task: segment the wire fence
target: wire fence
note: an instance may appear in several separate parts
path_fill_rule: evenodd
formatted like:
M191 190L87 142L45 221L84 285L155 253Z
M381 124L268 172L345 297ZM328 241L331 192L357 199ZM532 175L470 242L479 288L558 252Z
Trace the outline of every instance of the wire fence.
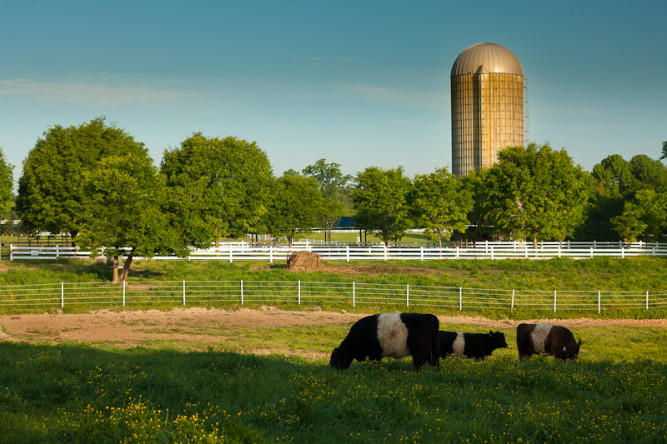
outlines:
M662 310L667 308L667 292L577 291L560 291L492 289L350 282L276 281L240 281L163 281L127 283L65 283L1 286L0 291L0 308L35 307L62 307L73 305L104 306L122 306L154 304L166 306L207 304L213 305L294 304L331 305L353 307L367 305L386 307L419 307L449 310L526 310L560 312L564 311L597 312L618 309Z

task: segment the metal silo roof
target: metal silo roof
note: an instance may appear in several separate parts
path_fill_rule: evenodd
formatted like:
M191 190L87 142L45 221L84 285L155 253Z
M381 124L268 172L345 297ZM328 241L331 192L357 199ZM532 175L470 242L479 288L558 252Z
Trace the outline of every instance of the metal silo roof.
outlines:
M467 48L458 56L452 67L451 73L451 77L467 74L476 73L506 73L519 75L523 76L523 68L517 57L508 49L503 46L492 43L478 43Z

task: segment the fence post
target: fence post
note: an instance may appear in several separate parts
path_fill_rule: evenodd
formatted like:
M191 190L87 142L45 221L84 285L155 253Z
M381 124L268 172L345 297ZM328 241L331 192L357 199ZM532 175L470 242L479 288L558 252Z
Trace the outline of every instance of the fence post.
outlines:
M123 300L122 304L124 308L126 304L126 282L124 279L123 283L122 296Z
M599 289L598 294L598 314L602 313L601 312L601 292Z
M646 310L650 309L649 308L649 291L647 291L646 294Z
M301 301L301 284L299 279L298 284L298 305L300 305Z
M64 282L61 282L61 308L64 308Z
M355 282L352 282L352 297L353 307L356 307L356 286Z
M185 307L186 303L186 283L184 279L182 285L182 290L183 304ZM231 252L230 253L231 255Z
M56 244L56 259L59 259L59 246L60 245Z
M10 261L13 261L13 244L10 244Z
M512 292L511 309L512 310L513 310L515 301L515 291L513 288Z
M406 289L406 307L409 307L409 284L407 284Z
M244 305L244 285L243 280L240 281L241 299L241 304Z
M557 310L557 290L554 290L554 300L553 311L556 312Z
M347 245L346 248L346 262L350 262L350 258L349 245Z
M424 250L423 246L420 246L420 257L421 261L424 261Z
M384 260L387 261L388 259L388 248L386 244L383 244L384 248Z
M462 287L460 287L459 290L459 310L462 311Z
M273 263L273 246L271 245L270 244L269 249L270 263Z
M231 242L229 245L229 262L232 263L233 263L233 248Z

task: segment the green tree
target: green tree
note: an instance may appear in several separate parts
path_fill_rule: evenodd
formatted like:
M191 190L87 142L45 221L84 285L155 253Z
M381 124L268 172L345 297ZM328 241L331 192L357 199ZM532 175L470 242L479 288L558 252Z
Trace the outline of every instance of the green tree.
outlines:
M165 197L165 185L145 151L142 155L109 156L101 160L96 167L85 172L82 179L82 187L84 198L82 202L84 211L77 241L82 247L91 249L96 254L102 254L114 260L114 281L118 280L116 274L118 268L117 264L119 256L126 256L120 281L126 281L134 256L150 258L157 254L166 254L174 251L176 236L169 224L168 216L162 211Z
M618 233L626 242L631 243L637 242L637 238L649 236L655 239L662 239L667 233L667 192L657 193L651 189L645 189L637 192L633 198L626 201L621 215L612 218L611 222Z
M659 160L655 160L645 155L636 155L629 161L629 168L633 177L633 184L632 191L636 191L650 189L658 193L667 192L667 167Z
M327 163L325 159L320 159L314 164L308 166L302 170L303 174L315 178L319 185L320 190L324 199L322 210L322 222L325 232L325 238L331 243L331 232L338 222L343 212L343 202L345 198L345 190L347 183L353 178L349 175L343 175L340 169L340 164L334 163Z
M612 197L619 197L624 195L628 190L633 188L634 184L634 178L628 162L624 160L622 156L615 154L607 157L593 167L592 175L599 183L600 189L600 193Z
M667 141L663 141L662 144L662 154L660 158L661 160L663 159L667 159Z
M169 194L168 211L184 245L207 249L213 240L217 244L223 237L244 235L257 229L262 218L266 214L270 188L273 179L271 167L267 156L256 144L232 137L222 139L205 137L199 132L182 142L179 148L164 151L160 172L165 176Z
M107 125L104 118L100 117L78 126L64 127L57 125L49 129L31 150L23 165L23 173L19 180L18 196L16 203L18 216L21 220L24 231L31 232L42 230L54 233L66 232L75 238L80 229L81 217L85 209L82 204L84 200L83 179L85 173L96 167L100 161L109 156L120 155L143 155L144 147L124 131L111 125Z
M362 172L358 173L356 179L357 183L352 195L356 216L356 223L362 229L377 232L381 240L388 246L390 241L399 241L412 224L410 216L410 208L407 198L411 188L411 181L404 176L402 167L395 169L386 170L376 167L368 167Z
M303 174L314 177L317 181L324 197L334 197L339 190L345 188L348 182L352 179L352 175L345 175L341 172L340 167L341 165L337 163L327 163L325 159L320 159L314 164L308 166L302 170Z
M311 231L321 217L323 200L317 182L314 178L301 175L284 175L275 181L272 191L272 199L269 205L265 223L268 230L274 237L286 237L291 249L294 240Z
M634 232L641 234L644 229L632 221L632 211L626 212L625 216L619 217L624 213L626 203L634 198L635 194L640 191L649 189L659 193L667 192L667 167L658 160L653 160L645 155L636 155L628 163L619 155L610 155L593 167L592 176L596 179L597 185L596 191L593 195L587 213L584 224L578 228L575 234L577 239L588 240L616 240L620 238L631 239Z
M575 228L583 222L584 214L591 188L586 172L580 166L575 165L565 150L555 151L547 144L540 146L532 143L527 147L510 147L500 152L498 163L491 168L486 178L487 208L494 225L506 236L517 239L533 239L535 245L538 240L555 239L561 241L574 233Z
M11 218L11 211L14 206L13 184L13 166L8 162L2 149L0 149L0 218Z
M413 182L413 188L410 201L417 226L426 228L426 234L439 243L439 247L442 248L442 238L449 240L454 231L461 233L466 231L468 222L467 215L473 208L472 193L464 188L461 181L444 169L438 169L433 173L426 175L417 175Z

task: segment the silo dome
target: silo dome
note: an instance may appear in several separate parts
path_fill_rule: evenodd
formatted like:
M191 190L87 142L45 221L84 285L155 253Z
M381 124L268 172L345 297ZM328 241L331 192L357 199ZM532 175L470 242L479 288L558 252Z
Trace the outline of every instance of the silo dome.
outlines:
M478 43L467 48L459 55L453 65L451 72L451 76L470 74L497 73L502 73L513 74L523 76L524 74L522 66L517 57L508 49L503 46L492 43Z

